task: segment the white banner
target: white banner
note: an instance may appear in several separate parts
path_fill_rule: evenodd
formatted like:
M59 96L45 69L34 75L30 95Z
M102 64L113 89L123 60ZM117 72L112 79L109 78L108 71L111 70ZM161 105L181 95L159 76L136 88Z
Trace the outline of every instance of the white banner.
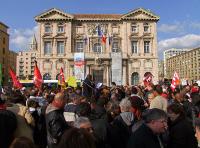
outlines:
M121 52L117 53L113 53L115 52L111 53L112 61L112 82L114 82L118 85L122 85L122 56Z
M84 80L84 74L85 64L84 57L84 53L74 53L74 74L77 80Z

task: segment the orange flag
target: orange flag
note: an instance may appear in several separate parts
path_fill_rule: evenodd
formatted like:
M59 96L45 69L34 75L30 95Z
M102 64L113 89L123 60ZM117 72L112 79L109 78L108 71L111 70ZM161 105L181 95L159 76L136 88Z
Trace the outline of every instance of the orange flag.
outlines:
M40 71L37 65L37 61L35 61L34 73L34 77L33 81L34 85L38 88L41 88L43 81Z
M19 81L16 75L12 69L10 67L9 69L9 73L12 79L13 83L13 87L16 88L21 89L23 87L21 83Z

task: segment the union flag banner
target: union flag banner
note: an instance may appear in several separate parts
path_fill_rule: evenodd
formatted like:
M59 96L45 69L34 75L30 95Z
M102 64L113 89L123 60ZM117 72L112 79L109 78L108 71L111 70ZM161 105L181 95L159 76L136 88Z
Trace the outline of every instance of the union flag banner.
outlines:
M35 61L34 73L34 77L33 81L34 85L38 88L41 88L43 81L40 71L37 65L37 62Z
M16 75L12 69L10 67L9 69L9 73L12 79L13 83L13 87L16 88L21 89L23 87L21 83L19 81Z
M175 72L172 79L171 86L170 86L173 92L175 90L176 86L180 84L180 79L177 72Z

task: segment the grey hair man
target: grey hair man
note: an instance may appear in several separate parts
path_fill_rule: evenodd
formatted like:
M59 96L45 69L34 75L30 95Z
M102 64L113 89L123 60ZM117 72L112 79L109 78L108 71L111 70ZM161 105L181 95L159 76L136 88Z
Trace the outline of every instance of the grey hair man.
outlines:
M164 133L166 131L167 127L167 115L163 110L155 108L154 108L146 111L143 116L144 123L133 133L129 140L127 148L137 147L138 148L147 148L145 147L152 148L162 148L164 147L162 142L160 138L160 134Z
M79 117L75 120L74 125L74 127L84 129L86 129L88 132L93 133L93 130L92 125L90 121L87 117Z

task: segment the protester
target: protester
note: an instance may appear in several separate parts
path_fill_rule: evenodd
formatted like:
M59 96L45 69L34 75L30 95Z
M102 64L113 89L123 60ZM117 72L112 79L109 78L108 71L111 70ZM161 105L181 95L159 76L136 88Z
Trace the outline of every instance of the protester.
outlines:
M66 121L65 120L63 113L64 106L65 104L64 98L64 94L62 93L57 93L54 98L53 102L50 104L48 106L46 110L46 120L47 136L48 148L53 148L57 147L57 146L64 131L65 130L69 128L69 127Z
M34 141L32 141L26 137L18 137L17 139L16 137L12 143L9 148L37 148L33 142Z
M71 128L71 129L66 130L62 136L62 137L58 146L58 148L95 148L95 143L93 138L89 132L88 132L84 129Z
M167 128L167 114L162 110L156 108L152 108L154 109L147 110L143 116L144 123L133 133L128 142L128 144L127 148L164 148L163 143L161 139L160 134L166 132Z
M189 119L186 118L184 110L182 106L178 104L173 104L169 106L168 105L167 112L168 110L168 115L170 120L169 127L169 140L168 147L171 148L178 148L176 147L185 148L196 148L197 146L197 142L195 138L195 134L192 125L192 123L187 120Z
M159 85L155 85L153 88L153 93L155 97L151 102L150 105L150 109L155 108L161 109L162 110L167 111L167 100L161 96L162 92L162 87Z
M12 112L6 109L5 99L4 101L0 96L0 147L4 148L8 148L14 137L14 133L17 127L17 120L16 115Z

